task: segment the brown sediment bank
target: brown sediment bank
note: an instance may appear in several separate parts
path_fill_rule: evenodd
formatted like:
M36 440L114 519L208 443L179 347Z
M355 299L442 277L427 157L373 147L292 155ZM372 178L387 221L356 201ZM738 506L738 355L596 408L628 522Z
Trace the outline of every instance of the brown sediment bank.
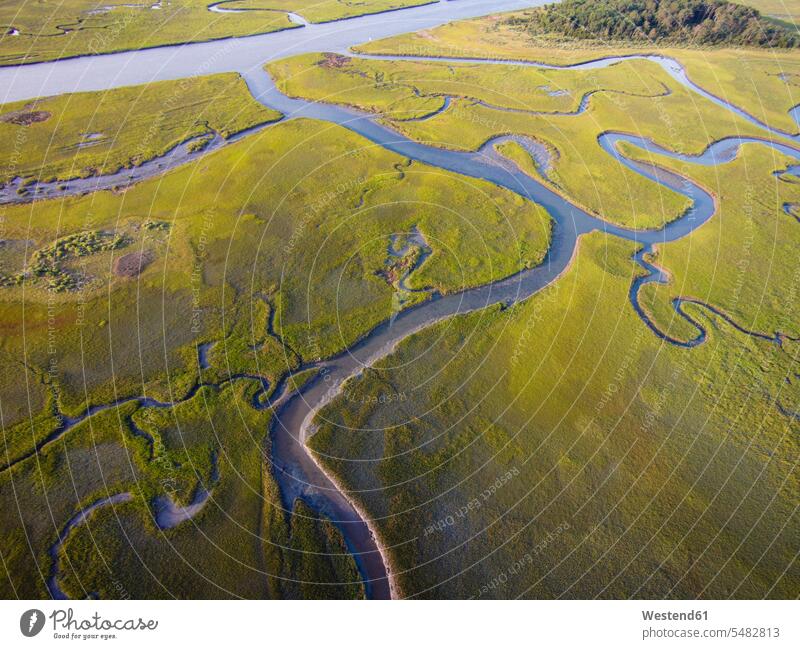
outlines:
M116 259L113 269L114 274L118 277L132 278L137 276L152 262L154 255L152 251L148 250L130 252Z

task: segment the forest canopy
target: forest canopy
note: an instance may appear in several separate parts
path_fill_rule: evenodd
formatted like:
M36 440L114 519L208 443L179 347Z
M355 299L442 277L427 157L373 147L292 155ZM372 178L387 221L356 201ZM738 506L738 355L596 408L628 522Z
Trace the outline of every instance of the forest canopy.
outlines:
M730 45L776 47L797 47L800 43L798 33L767 20L755 9L722 0L565 0L559 3L547 5L514 21L525 22L528 30L536 34L557 34L571 38L658 42L693 45Z

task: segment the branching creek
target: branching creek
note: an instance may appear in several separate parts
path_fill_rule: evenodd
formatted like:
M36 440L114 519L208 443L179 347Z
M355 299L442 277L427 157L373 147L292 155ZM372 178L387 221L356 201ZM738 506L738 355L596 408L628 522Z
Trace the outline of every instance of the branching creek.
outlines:
M293 393L276 388L279 398L266 401L267 380L256 376L236 376L227 380L260 380L263 394L253 400L253 407L272 407L275 412L269 432L274 476L279 483L282 504L289 512L298 497L336 523L356 561L369 598L400 597L390 561L390 550L381 542L377 529L358 504L357 495L345 492L307 447L317 412L342 392L345 383L391 353L405 338L445 319L499 304L509 305L529 298L557 279L570 266L580 235L599 230L640 245L634 259L648 272L631 283L630 298L633 307L653 333L671 344L692 347L705 341L706 329L682 310L682 304L692 303L728 321L741 332L781 344L782 334L757 333L741 327L716 307L688 298L676 298L673 307L699 331L690 342L673 339L660 332L638 303L639 290L647 283L667 281L664 272L645 258L655 245L683 238L713 217L718 207L713 196L697 184L666 169L623 156L617 145L623 141L689 164L714 165L732 161L743 144L758 143L800 160L797 136L765 125L739 108L694 85L678 62L661 56L610 57L565 67L576 69L605 67L635 57L657 62L676 81L764 129L764 138L730 137L711 144L700 156L679 155L644 138L610 131L598 136L598 145L618 163L689 198L692 206L679 218L656 230L631 230L592 216L503 158L493 147L510 136L495 137L474 153L437 148L411 140L367 114L349 108L290 98L279 92L263 67L264 62L304 52L329 51L353 55L349 48L365 40L431 27L449 20L530 6L531 2L509 1L461 0L452 4L443 2L392 12L392 20L375 15L292 29L290 38L283 32L217 42L158 48L160 62L152 68L153 51L129 52L0 69L0 87L7 86L5 101L79 90L96 90L151 81L233 70L241 74L255 99L290 119L307 118L339 125L400 156L459 174L492 182L544 207L553 219L551 246L540 265L486 285L447 295L433 294L429 300L406 309L368 332L360 341L334 357L304 364L299 371L317 369L317 376ZM130 494L125 493L98 500L74 515L62 530L52 552L51 591L56 595L59 549L70 530L101 507L125 502ZM69 420L20 461L26 459L94 413L126 401L139 401L142 406L168 407L172 405L134 396L113 403L89 408L81 417ZM368 58L521 65L550 68L554 66L505 60L372 56ZM103 189L96 178L69 182L59 196ZM185 508L167 507L179 521L192 517L196 502ZM177 155L174 151L168 153L177 164L189 163L198 156ZM515 140L533 155L539 153L533 143L522 138ZM161 165L150 171L162 173L172 166L161 160L145 164ZM47 187L38 187L35 193L43 199L52 195ZM217 140L200 155L210 155L222 144ZM585 95L575 115L588 108L589 95ZM205 58L213 63L200 69L194 61ZM224 44L229 49L218 59L212 57ZM785 206L787 215L797 218L794 205ZM206 493L195 492L213 503L213 491Z

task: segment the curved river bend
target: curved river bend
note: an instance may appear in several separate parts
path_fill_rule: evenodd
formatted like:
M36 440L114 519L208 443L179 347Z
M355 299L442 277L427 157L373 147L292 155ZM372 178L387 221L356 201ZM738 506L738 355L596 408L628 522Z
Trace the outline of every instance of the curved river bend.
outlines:
M291 118L305 117L338 124L395 153L440 168L495 183L543 206L554 220L551 247L541 265L493 283L446 296L437 295L380 325L345 353L301 368L317 368L324 379L308 382L297 393L280 398L270 432L275 471L284 504L290 509L296 498L302 498L337 524L357 562L370 598L386 598L398 595L385 551L367 517L323 469L306 447L316 413L340 393L345 382L387 355L405 338L441 320L501 303L510 304L528 298L558 278L570 264L580 235L597 229L644 246L636 258L649 272L630 292L635 308L638 288L644 283L663 279L659 270L643 261L643 252L657 244L682 238L714 215L716 208L713 197L694 183L663 169L623 157L616 145L623 140L655 153L698 164L717 164L730 160L744 142L761 142L799 159L796 148L755 138L729 138L713 145L699 156L679 156L641 138L615 133L604 134L598 141L605 151L629 168L688 197L693 205L681 218L656 231L636 231L609 224L583 211L500 157L492 146L504 138L496 138L474 153L444 150L415 142L376 122L374 117L346 108L291 99L280 93L262 67L266 61L308 51L345 51L358 42L434 26L450 20L531 6L530 0L461 0L393 12L391 17L375 15L252 37L162 48L0 69L0 82L5 88L4 101L83 90L96 90L226 71L240 72L257 100ZM736 107L712 96L690 82L680 66L668 58L647 56L663 65L674 79L764 128L771 135L792 136L759 122ZM569 67L582 68L615 64L620 56ZM64 533L84 520L85 516L68 523Z
M305 53L347 49L356 44L423 29L432 28L450 21L475 17L495 12L516 10L543 4L546 0L441 0L432 4L325 23L307 25L261 35L233 38L109 54L94 55L12 67L0 67L0 103L22 100L73 92L105 90L163 80L172 80L215 73L255 71L269 61Z
M642 138L611 132L600 137L602 149L631 169L688 197L692 204L684 215L657 231L638 231L616 226L588 214L525 173L501 159L492 146L508 137L496 137L475 153L446 150L418 143L375 121L373 117L348 108L293 99L281 94L265 71L245 74L247 84L256 99L292 118L304 117L338 124L395 153L440 168L495 183L543 206L554 219L551 246L542 265L488 285L445 296L434 296L431 300L409 309L374 329L360 342L336 357L306 367L319 367L325 379L309 383L277 410L272 428L273 456L286 507L301 496L339 523L373 597L397 595L385 556L366 518L317 462L306 446L316 413L342 391L344 383L392 352L403 339L441 320L501 303L510 304L528 298L559 277L570 264L580 235L597 229L639 243L646 252L655 244L678 240L706 222L717 211L713 196L697 185L670 171L623 157L616 145L624 140L650 151L697 164L716 164L732 160L743 143L758 142L800 159L800 153L794 147L755 138L729 138L716 143L697 157L677 155ZM637 290L644 283L661 279L658 269L644 264L640 254L636 257L649 274L637 282ZM631 293L637 310L636 293Z
M633 60L646 60L658 64L672 79L720 107L733 113L773 135L800 142L800 133L792 133L770 126L734 104L725 100L706 90L692 81L683 65L675 59L663 55L647 54L635 54L603 57L579 63L567 65L556 65L530 61L502 59L459 57L412 56L354 54L349 50L338 50L338 53L375 60L392 60L426 62L473 63L492 65L520 66L556 70L580 70L601 69L621 62ZM800 127L800 104L788 110L788 114ZM577 112L581 112L580 106Z

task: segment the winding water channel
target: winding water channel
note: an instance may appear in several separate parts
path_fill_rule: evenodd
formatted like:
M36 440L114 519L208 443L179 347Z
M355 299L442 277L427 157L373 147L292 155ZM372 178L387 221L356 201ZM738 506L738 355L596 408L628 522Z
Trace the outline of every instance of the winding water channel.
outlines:
M361 561L362 574L373 582L372 597L391 595L391 574L384 578L375 556L381 552L367 521L331 481L304 445L312 431L315 414L340 393L344 383L387 355L405 338L441 320L499 303L510 304L530 297L564 273L575 253L578 236L598 229L638 243L647 251L655 244L678 240L709 220L717 210L714 198L701 187L669 171L624 157L616 146L624 140L651 151L697 164L716 164L732 160L743 143L758 142L800 159L800 152L791 146L755 138L729 138L713 145L699 156L678 156L644 139L617 133L607 133L599 139L604 150L629 168L690 198L691 206L686 213L660 230L637 231L610 224L583 211L524 172L497 159L493 144L508 138L503 136L490 140L477 152L456 152L415 142L353 109L288 98L277 90L267 74L262 71L244 76L252 93L263 103L292 117L306 117L336 123L395 153L434 166L495 183L542 205L554 219L551 247L541 265L495 283L446 296L434 296L430 301L409 309L373 330L365 339L338 356L318 364L325 374L324 380L311 383L277 412L272 429L274 460L279 470L286 505L296 497L309 497L318 509L342 523L348 544ZM656 268L644 266L650 274L636 283L637 291L630 294L638 311L638 290L644 283L662 279Z
M410 140L366 114L348 108L293 99L281 94L261 66L269 60L309 51L349 52L350 47L371 37L376 38L433 26L452 19L530 6L533 2L461 0L393 12L390 17L377 15L246 38L84 58L0 70L0 86L6 88L5 101L80 90L98 90L132 84L233 70L241 73L254 97L265 105L283 113L287 119L306 117L340 125L399 155L443 169L495 183L543 206L554 219L551 246L541 265L493 283L446 296L437 295L379 325L354 346L337 356L302 367L318 369L318 378L305 384L296 394L284 394L276 405L271 429L272 459L284 506L290 510L298 497L336 522L357 562L370 598L386 598L398 595L387 553L368 518L309 452L306 443L314 431L314 415L340 393L345 382L386 356L405 338L445 319L500 303L509 304L528 298L555 280L566 270L575 253L579 235L598 230L642 245L635 258L649 273L633 283L630 295L634 307L643 316L638 304L638 290L647 282L664 281L663 273L643 258L652 246L684 237L715 215L715 198L691 181L658 167L624 157L618 149L619 142L629 142L653 153L694 164L713 165L733 160L742 144L757 142L800 160L800 153L791 143L798 138L764 124L693 84L676 61L656 56L642 57L659 63L679 82L765 129L765 138L725 138L697 156L678 155L645 139L619 133L604 133L597 142L609 155L632 170L689 198L692 205L683 216L658 230L636 232L593 217L498 155L493 146L509 136L494 138L476 152L460 152L437 148ZM607 66L621 61L619 56L568 67L579 68ZM80 512L66 525L63 535L87 518ZM700 344L706 335L700 326L699 336L685 346ZM174 515L190 518L192 505ZM487 64L510 63L506 61L478 60ZM87 417L109 404L86 412ZM464 59L424 59L457 62ZM60 436L76 422L56 432ZM306 32L307 38L299 38L297 32ZM752 335L770 337L739 328ZM771 141L774 136L787 142Z
M213 13L226 14L236 14L252 12L268 12L285 14L291 22L297 25L306 26L311 24L302 16L293 12L289 12L284 10L266 8L252 7L228 7L229 4L238 2L241 0L223 0L208 5L207 9Z

